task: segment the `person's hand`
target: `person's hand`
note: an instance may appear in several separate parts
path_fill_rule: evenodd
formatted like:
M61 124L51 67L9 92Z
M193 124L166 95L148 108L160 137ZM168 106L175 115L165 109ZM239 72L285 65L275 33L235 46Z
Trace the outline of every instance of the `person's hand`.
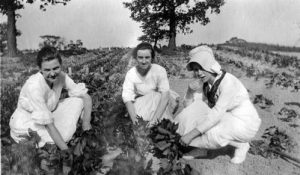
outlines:
M166 158L161 158L159 164L161 168L166 169L169 165L169 160Z
M73 154L72 149L71 151L68 147L67 149L61 150L61 155L64 161L66 161L72 159Z
M196 80L192 82L188 85L188 91L193 92L194 92L200 89L201 88L200 83L198 80Z
M62 168L63 174L69 174L70 170L71 172L71 167L73 160L73 152L69 149L63 149L65 150L61 150L61 155L63 160L63 164Z
M134 125L138 124L138 119L135 117L136 118L132 118L132 121Z
M92 129L92 127L90 123L91 122L85 122L85 120L82 124L82 128L84 132L85 131Z
M197 129L193 129L193 130L181 137L180 142L183 146L187 146L191 143L194 138L200 135L200 136L202 135L201 132L200 133Z
M193 139L195 137L191 137L193 136L189 133L185 134L185 135L181 137L180 142L183 146L189 146L189 145Z

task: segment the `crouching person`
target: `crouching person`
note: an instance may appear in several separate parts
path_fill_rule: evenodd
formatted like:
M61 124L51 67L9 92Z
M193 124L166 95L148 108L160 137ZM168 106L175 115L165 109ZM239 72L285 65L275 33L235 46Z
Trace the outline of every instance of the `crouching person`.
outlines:
M177 104L176 98L179 98L179 95L173 91L170 90L169 83L166 70L158 64L154 64L153 62L155 58L155 52L150 43L140 43L133 51L133 58L136 60L137 64L136 66L131 68L127 73L123 85L122 97L124 102L126 106L131 119L133 123L137 123L137 116L142 117L144 121L149 121L150 125L154 123L163 118L173 120L173 116L174 110Z
M191 59L187 65L187 69L194 72L197 80L190 84L185 97L187 106L175 119L179 124L178 134L182 135L181 142L188 145L195 147L207 149L217 149L231 144L235 149L234 156L231 160L232 163L238 164L243 162L250 147L249 142L255 135L259 129L261 121L255 108L250 100L247 90L241 82L233 75L224 71L215 59L212 49L206 46L200 46L190 51L189 55ZM200 93L195 93L198 88L200 88Z
M28 135L28 129L30 129L37 132L41 139L38 145L42 148L46 143L55 144L62 150L68 149L67 143L72 137L76 130L76 125L80 116L82 120L82 129L87 130L91 129L91 123L90 125L92 102L91 98L87 93L87 89L83 83L76 84L66 73L62 72L62 61L61 57L56 49L52 47L44 47L39 52L37 56L37 64L40 71L35 74L30 76L23 86L19 96L17 107L10 119L11 137L17 142L23 139L22 135ZM69 98L59 100L63 88L68 91Z

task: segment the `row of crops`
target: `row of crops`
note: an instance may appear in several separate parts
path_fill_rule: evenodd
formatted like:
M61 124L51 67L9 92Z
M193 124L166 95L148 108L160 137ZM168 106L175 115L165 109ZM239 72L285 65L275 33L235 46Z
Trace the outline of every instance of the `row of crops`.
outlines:
M157 155L165 160L164 166L160 169L159 174L182 174L192 171L188 165L182 164L177 160L183 155L178 149L180 136L175 133L177 126L169 121L165 121L156 125L151 128L147 128L147 123L140 119L138 125L133 125L128 115L124 104L121 99L121 87L127 70L130 57L129 49L121 49L112 51L88 53L84 55L76 55L68 57L64 61L64 70L77 82L82 82L86 83L93 101L92 122L93 129L88 131L82 131L79 123L78 128L72 139L68 144L69 150L65 151L61 151L54 145L48 144L42 148L36 148L39 137L34 131L30 131L30 136L28 136L24 142L17 144L9 137L9 119L15 108L20 89L22 85L29 75L36 71L36 68L24 69L19 77L14 78L15 82L5 84L1 89L1 160L2 174L126 174L130 175L139 174L153 174L153 168L154 164L148 155L151 154ZM163 66L169 68L170 63L161 59L157 61ZM175 73L175 64L173 69L168 70L169 76ZM66 97L66 93L63 91L62 98Z
M89 93L92 97L93 101L92 123L93 129L87 132L82 132L79 128L69 144L71 154L61 151L54 145L47 145L42 148L36 148L36 144L39 139L35 132L31 132L30 136L27 140L20 144L15 144L11 139L9 135L9 120L11 115L16 107L17 100L21 86L31 73L35 71L31 69L24 70L22 75L14 79L16 81L2 85L1 89L1 162L2 174L60 174L66 171L73 174L87 174L99 172L102 167L101 158L107 151L107 147L116 145L114 138L109 134L113 133L109 129L111 128L112 122L117 116L112 116L111 106L120 111L115 112L125 112L115 104L117 100L121 104L115 97L120 94L120 84L122 83L124 74L129 57L122 57L129 51L125 49L121 49L110 52L103 52L96 54L89 55L89 59L75 58L66 59L64 66L66 70L71 67L72 71L71 77L76 81L85 82L89 88ZM83 65L88 65L89 71L83 70L87 68ZM74 56L77 57L86 57L84 56Z
M241 58L237 59L219 54L215 54L217 59L224 64L228 65L232 65L238 68L243 70L246 74L247 77L253 77L257 80L261 78L267 78L266 85L267 87L278 86L286 89L290 89L292 93L293 92L298 92L300 88L300 81L299 74L300 74L299 70L300 60L295 57L286 56L282 56L277 54L273 54L266 51L262 52L263 51L255 51L236 48L218 47L218 50L224 51L235 54L241 56ZM264 59L268 57L268 60Z
M166 119L150 128L146 127L148 123L139 118L139 125L133 125L121 100L121 88L130 58L130 49L120 49L111 51L91 52L81 55L75 55L64 58L64 71L69 72L71 77L77 82L85 82L93 101L92 122L93 130L82 132L79 122L78 129L68 144L70 150L61 152L55 145L47 145L41 149L36 147L39 138L35 132L31 132L26 141L16 145L9 137L9 119L16 106L17 100L21 86L28 77L38 69L29 64L29 69L19 69L21 73L10 82L2 85L1 90L1 158L2 174L122 174L126 175L153 174L155 166L161 169L156 174L191 174L191 167L180 159L184 152L189 150L183 147L179 143L180 136L176 132L177 126ZM266 157L273 155L274 151L270 153L270 148L282 151L293 149L293 144L289 137L275 126L272 126L265 131L263 140L253 142L251 152ZM217 59L223 64L242 69L250 77L262 76L263 71L254 66L242 61L237 61L217 54ZM180 76L180 63L174 63L164 55L158 55L157 63L165 67L169 76ZM300 87L294 81L289 83L292 78L288 74L280 73L287 81L274 78L273 82L269 76L270 86L276 84L283 83L297 92ZM298 114L288 108L280 110L280 120L293 124ZM255 96L254 103L262 109L267 109L274 103L261 94ZM156 165L149 157L151 153L160 159L160 165ZM263 75L270 75L278 77L272 72L268 72ZM62 97L67 96L64 92ZM184 54L178 57L182 58Z
M232 52L243 57L247 57L258 61L264 61L264 62L269 64L274 65L280 68L285 68L291 66L299 69L300 67L300 59L295 56L292 56L282 55L265 50L251 49L243 47L239 47L221 46L222 45L218 46L217 47L218 50L222 50L230 52Z

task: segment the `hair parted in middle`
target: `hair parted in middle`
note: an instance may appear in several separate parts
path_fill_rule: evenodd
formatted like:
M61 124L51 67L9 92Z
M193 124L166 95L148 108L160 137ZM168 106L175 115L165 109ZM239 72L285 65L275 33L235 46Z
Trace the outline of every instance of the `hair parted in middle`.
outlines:
M151 44L146 42L141 42L143 43L138 44L133 51L132 55L135 60L137 58L137 54L138 50L149 50L151 51L151 55L152 61L154 61L155 55L155 51Z

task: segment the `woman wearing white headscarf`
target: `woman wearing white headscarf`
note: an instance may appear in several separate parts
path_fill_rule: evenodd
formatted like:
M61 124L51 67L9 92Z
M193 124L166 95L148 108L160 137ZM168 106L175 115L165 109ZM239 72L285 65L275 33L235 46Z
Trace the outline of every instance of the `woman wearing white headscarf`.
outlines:
M222 70L220 64L215 60L212 49L206 46L200 46L190 51L189 55L191 59L187 65L187 69L190 71L194 71L197 80L190 84L185 97L186 107L175 119L179 124L178 134L182 135L181 141L185 144L199 148L210 149L217 149L229 145L231 145L236 148L231 162L237 164L243 162L250 147L249 142L255 135L257 132L261 123L261 119L259 117L255 108L250 100L247 90L241 82L233 75Z

